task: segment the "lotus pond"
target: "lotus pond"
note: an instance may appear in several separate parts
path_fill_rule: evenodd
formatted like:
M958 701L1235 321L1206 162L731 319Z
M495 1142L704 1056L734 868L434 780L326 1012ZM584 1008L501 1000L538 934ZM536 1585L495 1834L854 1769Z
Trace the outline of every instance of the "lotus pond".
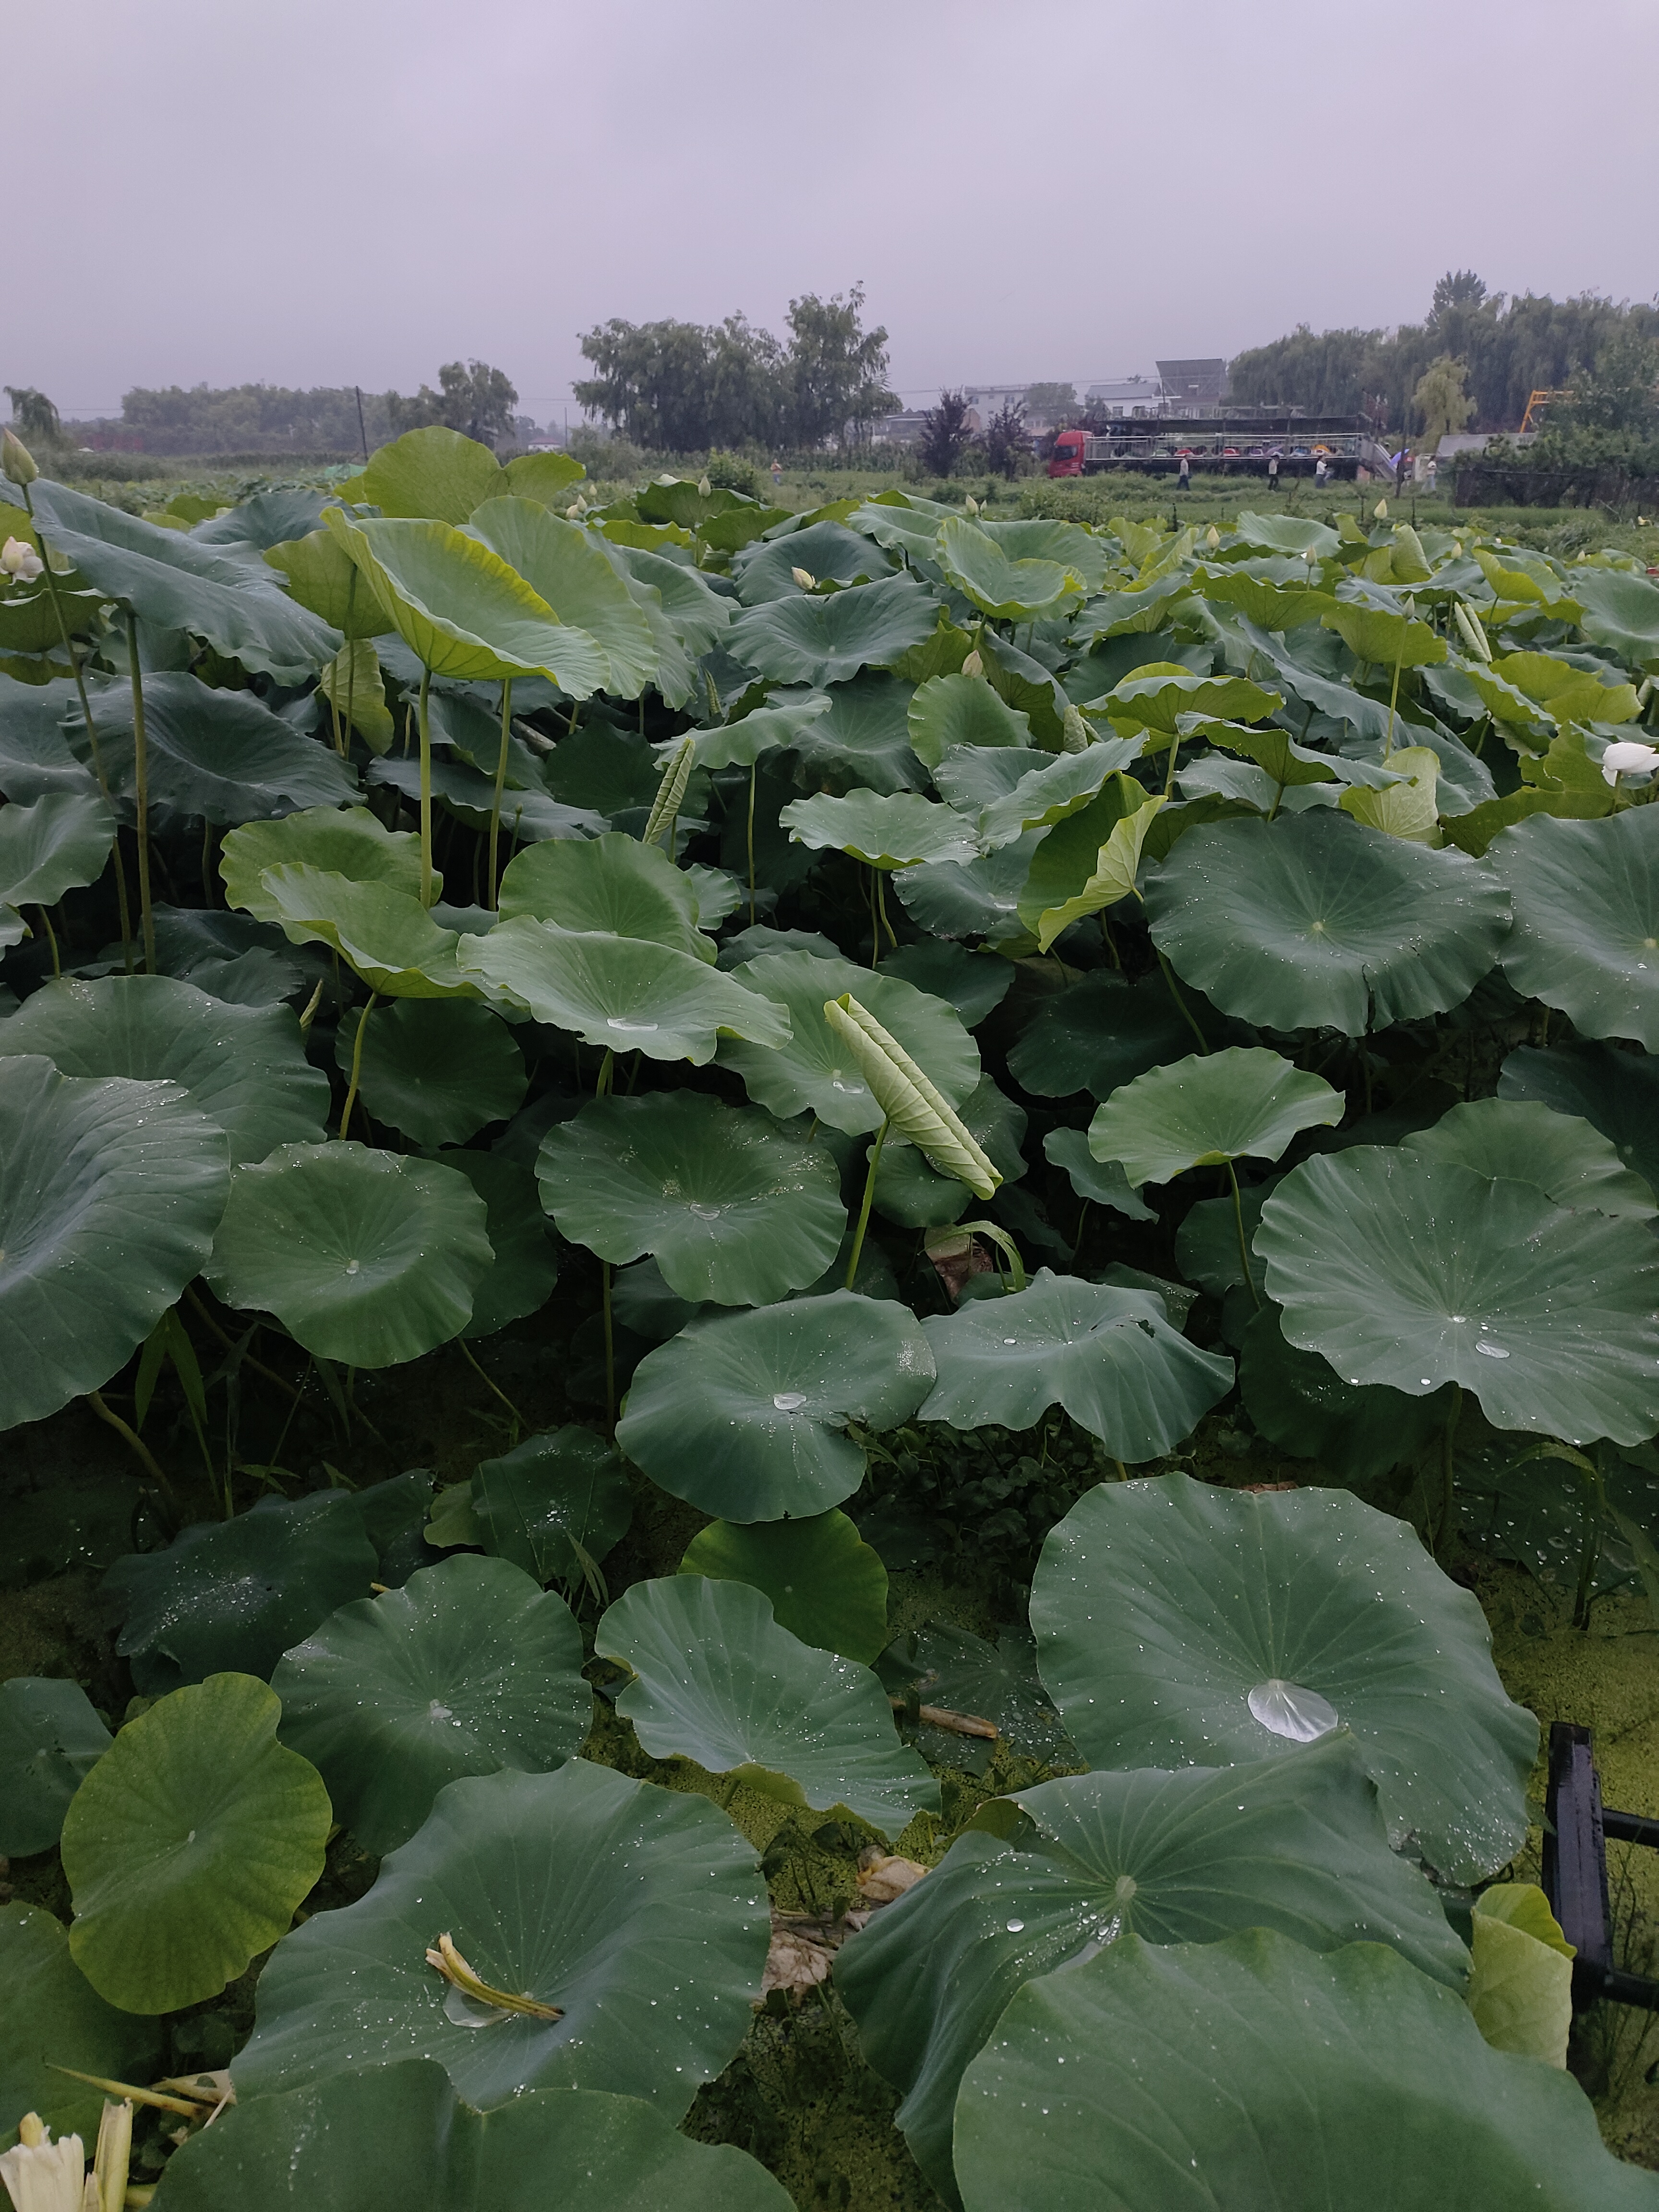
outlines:
M526 2207L1337 2208L1659 2205L1659 2179L1603 2148L1538 1857L1537 1719L1500 1681L1478 1589L1581 1644L1659 1605L1659 819L1650 740L1659 591L1631 555L1545 556L1478 532L1243 513L1227 529L990 519L893 490L795 515L686 479L592 505L559 454L514 460L434 429L388 446L335 495L281 491L170 529L46 480L8 441L0 620L0 1389L9 1677L0 1687L1 2177L23 2211Z

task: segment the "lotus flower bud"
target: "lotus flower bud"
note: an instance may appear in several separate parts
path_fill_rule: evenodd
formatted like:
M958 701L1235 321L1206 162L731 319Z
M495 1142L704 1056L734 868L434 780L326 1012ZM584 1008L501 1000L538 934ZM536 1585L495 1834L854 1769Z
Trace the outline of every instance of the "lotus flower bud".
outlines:
M1389 511L1387 500L1383 498L1379 500L1373 511L1375 520L1386 520Z
M981 678L984 673L982 659L977 650L971 650L963 660L960 672L969 677Z
M965 508L968 514L977 517L981 511L980 503L970 495L965 496Z
M1622 740L1608 744L1604 752L1601 763L1604 780L1614 786L1621 775L1649 773L1659 765L1659 748L1635 740Z
M803 592L811 592L817 588L817 579L808 571L798 565L791 569L793 580Z
M1221 541L1220 533L1213 523L1208 529L1206 534L1206 544L1212 550L1219 547Z
M20 2212L83 2212L85 2155L79 2136L65 2136L54 2144L37 2114L28 2113L19 2124L19 2142L0 2157L0 2184Z
M0 575L9 580L33 582L42 574L44 564L40 556L29 544L14 538L8 538L0 551Z
M705 473L699 480L696 487L699 496L705 498L710 497L712 491L712 485L709 477Z
M9 428L0 433L0 472L10 482L21 487L35 480L40 473L37 465L27 448Z

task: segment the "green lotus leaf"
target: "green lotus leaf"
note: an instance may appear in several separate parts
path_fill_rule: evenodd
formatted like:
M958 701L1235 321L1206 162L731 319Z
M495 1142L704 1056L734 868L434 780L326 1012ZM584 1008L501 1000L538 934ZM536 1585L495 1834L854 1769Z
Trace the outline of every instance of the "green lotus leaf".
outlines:
M1498 1078L1499 1098L1537 1101L1565 1115L1583 1117L1612 1143L1621 1163L1659 1191L1659 1061L1601 1044L1581 1043L1544 1050L1522 1048L1508 1055Z
M1408 1524L1334 1489L1258 1494L1217 1489L1180 1474L1097 1487L1048 1534L1039 1560L1030 1607L1042 1678L1085 1759L1114 1769L1248 1761L1345 1727L1353 1732L1395 1844L1411 1833L1426 1861L1449 1881L1474 1881L1506 1863L1526 1829L1525 1789L1537 1742L1536 1720L1507 1698L1492 1662L1490 1634L1476 1600L1440 1572Z
M1565 1943L1543 1892L1533 1885L1505 1883L1482 1892L1472 1911L1472 1972L1464 1997L1485 2040L1494 2049L1530 2057L1565 2071L1572 2015L1572 1947ZM1534 1934L1527 1923L1535 1917L1548 1926L1547 1935Z
M1090 1150L1086 1133L1080 1130L1059 1128L1049 1131L1043 1139L1044 1158L1064 1170L1078 1196L1089 1202L1103 1204L1132 1221L1156 1221L1158 1215L1130 1186L1121 1164L1115 1161L1097 1162Z
M396 723L386 703L383 675L375 649L368 639L354 638L325 669L319 680L318 691L329 704L343 732L356 731L376 756L386 754L396 734Z
M649 623L611 564L583 526L553 514L533 497L490 497L472 512L466 530L507 562L553 609L560 623L574 626L592 641L604 656L607 672L601 687L612 697L635 699L656 676L658 656Z
M69 1938L72 1957L98 1993L126 2011L158 2014L212 1998L289 1929L294 1911L320 1876L332 1817L327 1793L314 1767L276 1741L280 1705L266 1685L244 1674L222 1674L173 1692L125 1726L77 1791L64 1820L61 1854L76 1911Z
M281 684L303 684L339 648L339 635L291 599L267 573L230 551L205 545L182 532L160 527L44 477L32 486L34 519L51 544L68 557L84 581L161 630L182 630L206 640L219 653Z
M1267 515L1244 509L1235 516L1233 526L1239 544L1270 553L1300 555L1310 552L1318 559L1324 560L1342 551L1343 541L1338 532L1329 525L1309 519L1284 514Z
M0 2147L16 2141L16 2120L32 2111L60 2136L78 2131L88 2146L95 2142L104 2094L57 2070L64 2066L113 2079L147 2081L161 2062L162 2035L155 2022L113 2008L97 1994L70 1956L68 1931L46 1909L13 1899L0 1906L0 1971L8 1995L0 2012Z
M636 1098L594 1099L573 1120L553 1127L543 1140L536 1165L544 1202L564 1236L617 1266L652 1253L670 1287L684 1299L732 1305L766 1305L814 1282L835 1260L847 1224L836 1164L826 1148L807 1145L757 1109L732 1109L707 1096L682 1091Z
M556 1579L574 1583L582 1579L587 1563L600 1564L626 1533L632 1516L632 1496L616 1452L592 1431L570 1424L553 1432L532 1435L502 1456L482 1462L471 1487L470 1506L477 1533L474 1540L546 1584Z
M1147 831L1165 802L1149 798L1140 782L1121 771L1111 774L1091 800L1046 835L1036 848L1017 901L1021 922L1048 944L1070 921L1105 906L1133 888ZM1135 823L1125 839L1124 823Z
M887 1641L888 1576L878 1554L862 1540L854 1522L837 1510L813 1516L744 1526L721 1520L712 1522L694 1538L681 1560L678 1572L747 1583L770 1600L779 1626L806 1644L868 1664L876 1658Z
M0 789L11 802L24 806L53 793L73 793L89 798L99 794L95 779L70 750L64 732L64 720L77 706L74 684L69 678L55 678L41 684L19 682L0 673Z
M805 719L788 744L798 777L817 787L842 792L862 787L884 794L919 788L926 781L924 768L912 750L906 712L913 691L909 683L872 667L844 682L835 683L817 696L828 702L825 712Z
M1079 575L1054 560L1010 556L1009 551L985 530L963 517L952 516L939 526L935 556L942 571L981 613L993 619L1023 623L1060 614L1082 598L1086 588Z
M746 608L791 596L805 589L793 580L793 571L799 568L819 583L832 580L844 586L871 582L894 574L896 566L868 538L832 520L824 520L775 539L753 544L733 561L732 574L740 599Z
M658 610L666 631L694 660L725 641L732 617L730 600L718 594L696 569L654 551L616 544L609 546L605 555L630 584L635 602Z
M1579 623L1586 637L1613 648L1621 660L1651 672L1659 661L1659 589L1645 577L1614 570L1597 570L1587 567L1575 570L1572 580L1573 597L1583 610Z
M281 1740L315 1765L330 1791L335 1814L368 1851L380 1856L408 1840L426 1819L440 1790L464 1775L552 1770L578 1753L592 1723L592 1693L581 1676L582 1638L567 1604L506 1560L462 1554L420 1570L401 1588L343 1607L283 1656L271 1680L282 1706Z
M1303 1164L1281 1183L1264 1209L1255 1241L1289 1342L1324 1355L1345 1381L1389 1384L1415 1396L1451 1381L1473 1393L1495 1427L1540 1431L1577 1443L1602 1437L1632 1444L1659 1428L1659 1328L1652 1312L1659 1253L1640 1222L1559 1207L1534 1183L1488 1177L1454 1159L1382 1147L1359 1146Z
M1140 740L1116 738L1089 745L1083 752L1060 757L1026 774L1006 795L993 800L981 811L977 830L988 847L1010 842L1030 830L1045 828L1079 815L1099 793L1108 779L1139 754ZM1136 785L1136 797L1144 801L1145 793Z
M515 856L501 878L500 911L503 922L526 917L554 924L566 932L605 933L660 945L712 963L715 948L697 927L698 905L687 877L658 846L647 846L621 832L609 832L589 841L562 840L530 847Z
M1242 1286L1247 1279L1240 1238L1241 1218L1244 1243L1250 1248L1249 1276L1260 1293L1265 1280L1265 1263L1255 1253L1252 1242L1262 1207L1280 1178L1275 1176L1252 1186L1241 1185L1237 1213L1231 1194L1191 1204L1176 1233L1174 1249L1176 1266L1182 1278L1218 1299L1235 1285Z
M1574 821L1540 816L1514 825L1492 841L1488 858L1513 901L1515 930L1501 955L1505 973L1515 988L1568 1013L1583 1036L1633 1038L1650 1051L1659 1051L1659 817L1649 806L1637 806L1601 821Z
M934 787L945 802L964 815L977 815L981 809L1008 796L1027 775L1056 767L1055 755L1026 745L994 745L965 744L952 747L933 769ZM1062 756L1068 765L1082 756Z
M929 2179L953 2201L950 2129L963 2075L1022 1984L1095 1954L1127 1936L1158 1944L1212 1942L1247 1928L1267 1928L1322 1953L1351 1942L1388 1942L1436 1980L1460 1989L1469 1961L1424 1876L1389 1850L1375 1792L1345 1731L1312 1749L1228 1767L1072 1776L992 1801L939 1866L836 1954L835 1984L859 2023L866 2056L906 2097L896 2118Z
M384 514L406 518L433 518L456 525L463 524L477 504L506 489L506 478L490 447L450 428L433 425L410 431L378 449L363 471L342 486L342 496L379 507Z
M461 1179L428 1162L338 1142L280 1146L264 1164L238 1170L206 1273L216 1294L229 1306L273 1312L298 1342L315 1355L361 1367L385 1367L415 1358L461 1332L471 1316L473 1295L492 1263L483 1202Z
M719 2074L744 2038L770 1939L767 1897L750 1844L707 1798L638 1783L578 1758L550 1773L501 1772L449 1784L419 1832L385 1862L374 1888L355 1905L315 1916L285 1941L260 1975L255 2033L235 2063L239 2096L248 2100L329 2078L368 2050L385 2065L407 2056L436 2059L464 2099L483 2109L509 2104L531 2089L597 2086L646 2100L671 2121L682 2116L702 2081ZM439 1934L445 1934L485 1986L556 2009L556 2018L487 2007L464 1996L426 1962Z
M736 2148L690 2141L643 2100L591 2089L532 2091L484 2115L459 2102L442 2068L427 2058L408 2058L389 2066L368 2067L226 2112L212 2130L198 2132L168 2163L169 2212L216 2212L233 2203L246 2212L374 2212L380 2207L422 2205L436 2212L534 2212L545 2203L549 2175L556 2174L561 2212L789 2212L790 2198L762 2165Z
M154 672L143 678L149 798L217 824L239 824L285 814L294 809L337 805L356 796L356 776L331 750L301 732L251 692L210 689L189 672ZM123 684L100 693L94 714L102 756L112 789L131 799L137 793L131 690ZM67 725L72 743L84 748L83 726L77 716Z
M778 818L793 840L816 850L842 850L873 866L890 871L926 862L972 860L982 848L974 826L950 808L908 792L884 796L862 789L839 799L823 793L788 803Z
M100 1387L126 1360L203 1266L225 1206L228 1172L226 1139L218 1124L193 1109L174 1084L64 1077L43 1056L0 1059L0 1333L8 1348L0 1366L0 1430L48 1416L71 1398Z
M490 1122L509 1119L523 1102L528 1080L520 1050L507 1024L488 1007L470 1001L403 999L375 1012L362 1029L358 1081L364 1104L374 1117L424 1146L462 1143ZM336 1035L335 1057L343 1074L351 1071L358 1023L343 1019Z
M1405 614L1345 602L1322 617L1322 626L1338 633L1359 661L1401 669L1413 669L1444 661L1448 656L1447 641L1428 625Z
M609 826L605 817L586 810L572 808L548 796L542 787L521 782L504 784L498 818L498 833L510 851L514 841L576 840L596 835ZM463 759L438 757L431 762L429 778L433 797L443 811L471 830L487 833L495 803L493 757L488 775ZM418 758L396 757L376 760L368 768L368 781L372 787L390 787L418 807L422 775Z
M380 882L420 902L422 886L419 836L416 832L388 832L368 808L325 806L291 813L276 821L244 825L228 833L222 842L220 867L227 903L269 923L280 920L280 906L261 881L265 868L300 864L363 883ZM441 892L441 879L434 870L430 886L434 897Z
M781 1120L808 1110L830 1127L855 1135L878 1129L884 1115L855 1058L823 1015L824 1004L850 991L924 1070L952 1106L960 1108L976 1086L981 1074L978 1050L952 1008L897 977L800 952L769 954L744 963L734 974L747 988L782 1007L790 1028L787 1040L769 1050L747 1042L722 1045L720 1063L740 1076L750 1097Z
M295 538L281 542L264 550L264 561L285 577L289 596L349 641L366 641L393 632L395 623L368 578L358 570L331 530L320 526Z
M951 1315L928 1317L922 1324L938 1369L938 1381L920 1416L966 1430L991 1423L1016 1431L1033 1426L1048 1407L1058 1402L1116 1458L1131 1465L1159 1456L1192 1433L1199 1419L1233 1384L1232 1362L1198 1349L1169 1325L1161 1302L1149 1293L1091 1284L1042 1268L1024 1292L965 1304Z
M596 1048L641 1053L653 1060L688 1060L699 1066L713 1058L721 1036L738 1036L775 1048L787 1042L787 1023L769 1001L690 954L651 942L599 932L574 932L524 916L498 926L486 936L462 939L463 972L487 981L526 1004L538 1018L573 1032Z
M379 1558L351 1495L331 1490L294 1500L263 1497L250 1511L224 1522L191 1524L164 1550L131 1554L118 1561L105 1581L105 1591L124 1611L117 1650L129 1660L142 1694L155 1696L226 1670L267 1678L284 1650L306 1636L336 1607L363 1595L379 1571Z
M1279 695L1239 676L1201 676L1176 664L1155 664L1138 669L1120 681L1107 696L1115 720L1164 734L1166 739L1176 736L1180 715L1196 714L1222 720L1262 721L1283 703Z
M933 677L918 686L907 709L909 746L927 768L935 769L955 747L1025 749L1031 744L1030 717L1007 706L981 676L952 673Z
M0 903L15 908L25 902L55 905L67 890L97 882L107 865L115 833L114 815L100 796L64 791L45 794L31 805L9 804L0 810Z
M851 1495L864 1478L865 1453L843 1431L849 1418L877 1431L893 1426L915 1412L933 1382L933 1352L913 1315L896 1303L839 1291L694 1324L640 1361L617 1432L621 1450L659 1486L714 1516L745 1523L816 1516Z
M611 1607L595 1630L595 1655L622 1662L635 1675L616 1701L650 1757L682 1757L788 1804L848 1813L890 1837L898 1835L917 1812L941 1810L939 1786L919 1756L900 1742L883 1685L869 1668L804 1643L776 1623L770 1599L747 1582L677 1575L635 1585Z
M1097 1112L1088 1131L1090 1150L1097 1160L1119 1162L1130 1184L1163 1183L1190 1168L1225 1164L1247 1156L1276 1161L1299 1131L1341 1121L1346 1099L1319 1077L1302 1073L1278 1053L1237 1047L1154 1068L1115 1092Z
M1402 1139L1402 1148L1429 1158L1452 1160L1491 1180L1505 1176L1537 1185L1560 1206L1593 1209L1609 1214L1648 1220L1659 1212L1651 1188L1641 1177L1624 1166L1613 1145L1584 1120L1541 1104L1490 1097L1455 1106L1432 1127L1412 1132Z
M1023 517L1004 521L980 520L978 528L1013 560L1035 559L1054 562L1070 569L1091 594L1103 591L1115 556L1110 540L1080 524L1053 519Z
M884 1144L874 1186L874 1206L888 1220L912 1228L944 1225L958 1218L974 1200L974 1190L960 1176L940 1170L923 1150L901 1135L896 1120ZM1027 1121L1024 1111L1000 1091L988 1076L983 1076L960 1109L960 1121L1006 1185L1021 1178L1026 1170L1023 1148Z
M920 939L889 954L878 964L878 973L903 981L953 1007L965 1028L971 1030L1003 1001L1013 980L1013 971L1007 962L969 953L963 947L944 940Z
M926 933L946 939L974 936L996 945L1027 933L1018 910L1019 895L1035 854L1049 833L1033 831L1011 844L969 863L938 862L897 872L893 884L910 918Z
M1194 1041L1193 1029L1161 976L1153 975L1131 985L1119 974L1102 969L1043 1000L1009 1054L1009 1069L1024 1088L1039 1097L1065 1097L1085 1090L1102 1100L1150 1070L1188 1054ZM1188 1008L1206 1036L1221 1040L1228 1028L1206 1003L1183 993Z
M371 990L382 995L422 999L480 994L477 977L458 971L459 933L440 927L417 899L381 880L361 882L305 864L265 867L259 880L276 920L292 942L327 944L344 959Z
M1267 823L1259 818L1215 823L1191 829L1148 881L1144 896L1153 939L1179 974L1229 1014L1279 1030L1328 1026L1352 1036L1460 1004L1503 951L1510 896L1492 868L1454 850L1431 851L1352 821L1336 810L1323 808Z
M78 1683L67 1680L15 1676L0 1684L0 1854L22 1857L55 1847L67 1807L85 1775L112 1741Z
M67 977L39 989L0 1030L0 1054L44 1054L67 1077L163 1080L177 1086L195 1110L219 1125L229 1139L231 1164L263 1160L277 1144L319 1138L330 1102L327 1079L307 1063L296 1018L287 1006L243 1006L222 1003L191 985L164 975L111 976L88 981Z
M1576 2083L1551 2069L1490 2049L1462 2002L1386 1946L1358 1943L1322 1958L1273 1930L1255 1929L1217 1944L1161 1947L1132 1936L1073 1972L1042 1977L1020 1990L965 2078L955 2130L955 2160L968 2212L1071 2212L1108 2201L1120 2212L1188 2212L1224 2203L1295 2204L1297 2212L1389 2212L1395 2206L1457 2203L1461 2212L1507 2212L1522 2202L1547 2212L1650 2212L1659 2195L1653 2176L1620 2163L1600 2142L1593 2109Z
M788 749L830 710L828 695L812 693L795 704L753 709L736 720L686 732L694 738L696 765L711 769L734 766L752 767L763 755L779 749ZM671 752L682 741L676 739L670 743Z
M539 1206L533 1172L521 1162L501 1154L449 1148L432 1155L435 1163L465 1176L486 1206L485 1230L494 1253L490 1267L473 1292L472 1316L460 1334L467 1340L491 1335L509 1323L538 1311L557 1284L558 1268L552 1232Z
M1274 725L1254 729L1223 721L1208 721L1188 734L1255 762L1278 785L1292 789L1341 780L1341 771L1328 756L1295 744L1288 732ZM1401 762L1398 771L1408 778L1412 769ZM1389 769L1395 769L1399 754L1390 757Z
M1447 1410L1443 1393L1413 1396L1384 1385L1351 1385L1319 1354L1286 1343L1276 1305L1253 1314L1243 1332L1239 1381L1244 1407L1256 1429L1285 1452L1318 1462L1345 1482L1366 1483L1413 1459L1444 1426ZM1230 1281L1242 1280L1231 1206L1226 1201L1225 1241L1232 1263ZM1197 1281L1204 1279L1182 1257L1182 1270Z
M562 623L540 595L489 547L441 520L385 520L350 522L337 507L325 511L328 525L388 610L404 643L433 674L457 679L495 681L520 675L545 675L571 697L582 698L604 687L610 668L601 647L579 627Z
M1207 574L1194 580L1205 600L1235 607L1255 625L1267 632L1288 632L1305 622L1316 620L1334 610L1338 602L1316 587L1285 587L1231 568L1219 574Z
M781 683L823 684L850 678L866 665L881 665L922 641L933 631L938 606L932 594L908 575L896 575L823 597L793 594L744 610L732 622L722 642L726 651L744 665Z

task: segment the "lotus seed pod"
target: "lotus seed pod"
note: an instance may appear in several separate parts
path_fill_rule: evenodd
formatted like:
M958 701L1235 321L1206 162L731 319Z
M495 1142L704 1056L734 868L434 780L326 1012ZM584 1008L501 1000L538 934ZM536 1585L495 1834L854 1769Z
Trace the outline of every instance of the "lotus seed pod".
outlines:
M28 450L10 429L7 428L0 435L0 471L9 481L21 487L37 479L40 473L38 467Z

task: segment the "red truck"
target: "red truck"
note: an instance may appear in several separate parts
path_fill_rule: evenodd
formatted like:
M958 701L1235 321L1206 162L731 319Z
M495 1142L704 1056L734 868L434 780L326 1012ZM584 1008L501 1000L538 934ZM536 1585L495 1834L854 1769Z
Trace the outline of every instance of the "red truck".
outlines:
M1085 473L1085 452L1088 434L1084 429L1073 428L1062 430L1055 435L1047 472L1050 477L1079 477Z

